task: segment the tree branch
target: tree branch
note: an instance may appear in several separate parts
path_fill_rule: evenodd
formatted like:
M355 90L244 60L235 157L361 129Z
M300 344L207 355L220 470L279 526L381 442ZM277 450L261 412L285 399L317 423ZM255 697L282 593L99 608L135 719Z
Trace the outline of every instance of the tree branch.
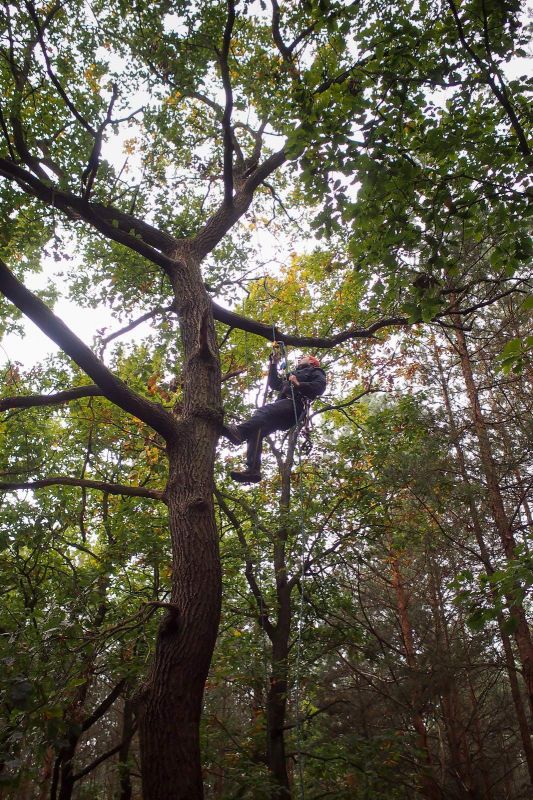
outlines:
M525 133L509 98L506 87L499 75L498 76L501 86L498 87L490 70L484 62L478 55L475 50L467 41L463 25L459 15L457 7L454 0L447 0L455 22L459 38L465 50L484 75L489 86L494 95L505 111L515 132L518 142L520 152L528 158L531 152ZM490 61L490 49L488 53Z
M82 174L81 181L83 190L82 195L83 199L88 201L91 193L93 184L97 174L100 163L100 156L104 133L106 128L111 121L113 107L118 96L118 87L113 83L112 96L108 108L106 116L95 133L94 144L86 167Z
M16 150L20 158L29 169L42 180L48 181L48 176L41 166L39 159L32 155L27 145L21 120L12 113L10 120L13 131L13 139Z
M191 247L201 261L216 246L231 228L247 211L252 201L254 192L263 181L286 161L285 151L282 149L267 158L245 181L242 187L233 199L232 205L229 207L224 204L209 218L204 226L190 242Z
M286 64L288 65L290 69L293 69L292 53L290 48L284 43L280 30L280 10L277 0L272 0L272 35L275 43Z
M86 731L102 717L120 695L126 684L127 681L124 677L112 690L96 708L93 712L82 724L82 732Z
M10 180L15 180L24 191L51 206L60 209L72 219L82 219L104 235L105 237L123 244L164 269L167 274L171 274L180 266L178 262L166 254L175 250L177 242L174 238L131 216L111 207L98 204L91 204L76 195L59 190L48 181L44 182L28 171L6 158L0 158L0 174ZM138 239L132 232L142 237Z
M0 398L0 412L3 411L16 408L26 408L50 406L65 403L85 397L102 396L103 392L101 388L95 385L87 385L73 388L49 395L24 395Z
M169 312L173 310L173 306L171 305L164 308L157 308L153 311L147 312L116 331L101 339L100 344L103 348L111 341L131 331L144 322L158 315L161 315Z
M297 46L308 36L315 31L321 20L317 20L305 28L287 48L288 51L291 55ZM325 17L324 21L326 24L345 13L355 8L360 5L360 0L355 0L347 5L335 10Z
M280 341L290 345L328 349L349 340L356 338L372 338L377 331L383 328L391 326L405 326L409 325L407 317L392 317L384 318L375 322L366 328L353 327L332 337L301 336L285 333L274 326L250 319L213 303L213 315L216 320L232 327L258 335L270 341Z
M240 543L243 549L245 558L245 574L251 591L257 604L259 612L258 623L272 640L274 631L274 627L270 621L268 615L268 608L254 573L254 566L250 556L250 551L239 521L235 514L229 507L220 491L215 490L215 495L222 510L232 525L237 534Z
M103 395L120 408L145 422L167 441L175 441L180 429L174 417L162 407L144 398L132 390L111 372L83 342L39 299L18 280L4 263L0 259L0 290L18 309L30 319L76 363L102 390Z
M315 411L311 416L311 419L321 414L331 410L342 410L352 406L361 399L369 394L376 393L380 391L378 388L373 388L369 387L351 399L347 401L336 404L328 404Z
M45 43L44 38L44 28L40 23L33 3L26 0L25 4L29 14L34 24L46 67L47 72L50 79L64 102L75 118L83 127L88 132L94 137L96 134L96 130L85 119L74 105L61 85L53 70ZM61 3L59 2L54 5L54 14L61 8Z
M233 108L233 95L228 60L232 33L235 20L235 0L227 0L228 11L226 24L224 32L222 50L219 56L220 67L225 96L225 106L222 121L224 148L223 169L224 191L224 205L231 208L233 201L233 136L231 128L231 119Z
M165 492L157 490L151 490L144 487L138 487L115 484L95 480L74 478L66 476L55 476L47 478L39 479L32 481L12 483L0 482L0 491L7 492L22 490L35 490L52 486L66 486L83 487L103 491L109 494L116 495L139 497L143 497L160 501L165 502Z
M87 775L102 763L107 760L120 751L126 741L131 740L136 732L137 727L133 726L130 736L125 741L121 741L119 744L107 751L97 758L87 766L72 776L72 781L76 782Z
M0 128L4 137L8 149L12 160L16 160L16 155L12 145L6 123L1 106L0 107Z
M508 290L490 298L465 308L457 308L456 304L452 303L442 312L438 314L434 321L440 322L440 317L448 314L465 316L471 314L480 309L493 304L506 297L515 293L526 294L528 293L513 286ZM460 328L460 326L455 326Z

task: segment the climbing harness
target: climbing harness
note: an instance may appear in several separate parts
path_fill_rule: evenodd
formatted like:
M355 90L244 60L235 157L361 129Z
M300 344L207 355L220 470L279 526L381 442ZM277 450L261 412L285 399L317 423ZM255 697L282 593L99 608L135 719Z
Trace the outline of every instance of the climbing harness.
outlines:
M291 394L295 417L295 425L302 440L300 447L300 451L305 455L309 455L313 448L312 433L312 422L310 414L311 401L308 398L300 397L303 408L298 416L296 407L293 384L291 382ZM287 352L283 341L278 341L274 338L272 344L273 351L270 357L270 361L275 361L284 373L287 380L290 373L288 369L288 361ZM267 381L263 398L263 406L266 404L268 396L271 391L269 387L267 377ZM273 325L273 336L275 336L275 329Z

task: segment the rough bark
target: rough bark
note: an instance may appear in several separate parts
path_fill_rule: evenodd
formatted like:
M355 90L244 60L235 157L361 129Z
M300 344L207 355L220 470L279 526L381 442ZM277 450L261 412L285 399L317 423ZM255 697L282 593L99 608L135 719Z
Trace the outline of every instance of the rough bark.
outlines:
M220 371L211 305L203 285L198 260L190 253L182 252L186 265L173 285L184 353L183 377L182 440L168 445L169 477L167 492L173 560L172 610L168 611L159 628L155 655L150 674L140 696L139 726L144 800L201 800L203 793L200 754L199 729L204 687L216 638L220 614L221 594L221 575L213 498L213 473L217 432L221 422Z

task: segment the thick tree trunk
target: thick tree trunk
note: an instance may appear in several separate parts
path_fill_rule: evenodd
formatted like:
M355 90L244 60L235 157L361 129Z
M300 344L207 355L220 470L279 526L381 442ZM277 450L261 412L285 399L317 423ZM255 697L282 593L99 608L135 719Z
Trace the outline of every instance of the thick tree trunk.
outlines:
M217 433L222 417L220 393L220 368L210 300L205 291L198 262L191 253L177 253L184 263L174 283L175 305L179 317L184 356L183 379L183 402L180 421L181 437L168 447L169 477L167 492L173 560L171 607L160 625L152 669L140 697L139 726L144 800L202 800L203 794L199 733L204 688L217 635L221 601L221 573L213 499L213 474Z

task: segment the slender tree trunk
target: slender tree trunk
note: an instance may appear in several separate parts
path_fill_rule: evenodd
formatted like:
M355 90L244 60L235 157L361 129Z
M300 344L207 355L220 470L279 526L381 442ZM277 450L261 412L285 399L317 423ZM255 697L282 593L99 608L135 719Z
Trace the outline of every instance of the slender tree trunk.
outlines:
M131 774L128 762L132 739L134 731L133 714L133 706L130 699L126 698L124 704L122 726L122 745L118 754L119 780L119 800L132 800L132 789Z
M492 800L493 796L491 781L491 772L485 749L481 728L478 701L471 678L471 664L469 659L468 665L469 669L467 673L467 678L469 691L471 702L471 717L474 728L474 736L480 763L480 770L483 787L483 794L484 800ZM462 637L466 640L466 636Z
M291 588L288 581L286 557L286 546L288 535L288 521L291 504L291 471L293 463L295 440L291 435L288 445L286 460L277 459L282 481L279 510L280 524L275 534L274 545L274 565L277 606L276 624L271 634L272 650L271 675L266 707L267 717L267 763L274 785L272 796L273 800L284 800L291 797L289 776L287 768L285 740L285 733L289 679L289 655L292 605L291 600Z
M173 561L171 607L160 624L151 672L140 695L139 726L144 800L202 800L203 794L199 733L204 687L215 643L220 616L221 594L221 573L213 498L213 476L217 433L222 417L220 389L220 368L210 299L204 289L199 264L192 253L182 252L175 254L185 262L174 280L175 305L179 318L184 357L183 374L183 402L180 419L181 438L168 446L169 476L167 491Z
M530 780L533 785L533 747L526 712L518 682L514 656L510 638L506 629L504 616L501 611L497 611L496 618L503 647L506 667L523 748L529 772ZM442 365L439 352L434 341L434 353L439 373L442 391L446 409L451 433L458 461L460 473L465 486L470 485L465 458L461 445ZM482 524L473 498L469 496L468 505L473 530L479 549L482 562L488 575L494 574L494 570L484 536ZM490 589L494 602L497 609L495 590L491 585Z
M287 771L284 729L286 722L288 679L288 639L285 624L281 628L277 627L272 646L272 659L270 683L267 698L267 764L274 782L272 798L290 798L289 780Z
M75 697L65 716L68 727L66 742L59 751L54 766L50 791L51 800L71 800L74 787L74 759L82 733L80 722L85 716L85 708L89 691L93 681L95 666L95 653L94 648L90 647L84 658L83 669L85 680L77 689ZM106 597L108 582L108 576L100 577L98 590L100 597L100 602L93 623L93 630L98 630L104 622L108 607Z
M457 785L458 796L467 800L480 800L480 794L473 778L469 744L464 725L460 695L455 676L451 669L441 691L441 705L451 759L451 773ZM429 598L432 609L435 626L435 656L437 663L449 665L453 663L452 651L442 593L442 579L440 570L431 553L428 551L430 589Z
M395 591L397 608L407 664L412 672L413 687L411 691L412 723L417 735L418 745L419 750L423 753L424 761L421 778L420 792L426 800L440 800L442 793L434 774L433 759L430 750L426 726L421 708L422 700L417 685L416 678L417 664L412 627L409 616L409 599L401 573L399 558L397 552L391 551L391 581Z
M40 787L39 790L38 800L46 800L49 795L49 787L53 772L55 757L54 749L52 747L48 747L45 754L43 766L39 778ZM0 772L2 771L0 767Z
M499 484L496 465L493 455L487 425L482 412L464 332L459 328L456 332L456 345L460 357L462 372L469 401L480 452L482 466L485 477L491 511L507 560L511 562L515 560L516 544L511 523L506 514ZM529 701L531 713L533 716L533 641L522 603L516 596L507 598L509 610L515 626L514 636L519 653L523 676Z

